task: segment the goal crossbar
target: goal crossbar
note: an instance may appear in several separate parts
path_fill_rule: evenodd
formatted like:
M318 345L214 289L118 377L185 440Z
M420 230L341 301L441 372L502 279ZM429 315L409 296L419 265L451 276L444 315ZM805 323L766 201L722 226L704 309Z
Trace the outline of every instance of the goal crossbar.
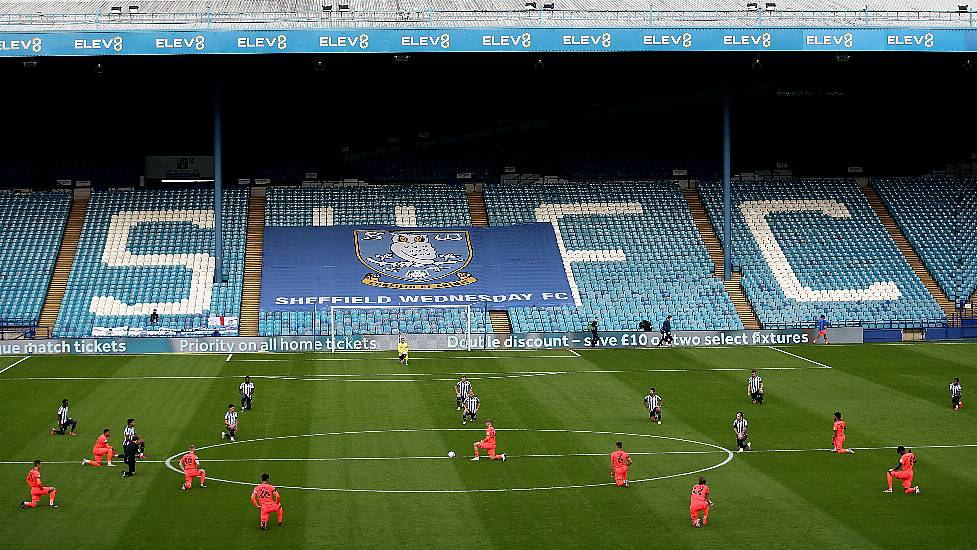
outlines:
M362 306L340 305L336 305L330 306L329 317L329 333L332 352L336 352L336 314L337 310L464 310L465 314L465 335L466 347L469 352L472 348L472 304L462 304L435 305L392 305L386 306L366 305ZM379 336L408 336L409 334L390 335L384 334ZM426 336L423 334L419 334L415 336Z

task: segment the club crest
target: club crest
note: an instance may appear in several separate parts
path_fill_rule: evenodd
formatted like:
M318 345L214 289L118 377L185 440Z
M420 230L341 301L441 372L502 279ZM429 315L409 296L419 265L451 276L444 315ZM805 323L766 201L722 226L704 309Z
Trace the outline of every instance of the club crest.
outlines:
M355 247L357 258L372 271L365 275L362 283L377 287L412 290L446 288L468 285L478 280L469 273L462 271L473 258L469 231L423 230L354 230Z

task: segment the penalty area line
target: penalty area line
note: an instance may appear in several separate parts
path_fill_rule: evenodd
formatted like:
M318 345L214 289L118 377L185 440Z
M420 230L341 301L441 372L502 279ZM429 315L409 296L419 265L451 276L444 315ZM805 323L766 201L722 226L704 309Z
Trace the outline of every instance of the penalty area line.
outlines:
M767 346L768 348L781 353L816 365L820 368L828 369L832 369L832 367L805 357L801 356L795 354L778 348L773 346Z
M27 356L23 357L17 361L1 370L0 369L0 374L2 374L23 362L30 358L32 356Z

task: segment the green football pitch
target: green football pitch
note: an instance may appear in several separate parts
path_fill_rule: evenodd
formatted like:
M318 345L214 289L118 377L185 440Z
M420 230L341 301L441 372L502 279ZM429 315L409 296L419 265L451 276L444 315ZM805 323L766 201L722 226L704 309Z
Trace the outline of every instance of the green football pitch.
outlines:
M966 393L977 373L977 344L916 344L906 345L800 346L702 349L415 353L405 369L392 354L246 355L173 355L110 357L0 357L0 539L4 548L250 548L263 543L275 547L555 547L600 548L645 544L673 548L728 547L819 548L974 547L977 437L974 409L951 410L947 385L960 376ZM113 469L81 466L104 427L118 447L128 416L147 441L147 459L139 462L136 477L123 479L121 456ZM286 525L260 531L250 491L266 471L281 491ZM884 494L886 469L897 463L896 445L913 447L919 495ZM56 487L58 508L18 509L18 501L30 497L24 478L33 459L43 459L42 482ZM253 410L242 412L236 443L219 438L227 403L239 403L238 384L249 373L256 384ZM690 489L699 474L707 477L715 503L706 528L692 529L688 512ZM483 403L478 423L463 425L454 401L454 381L467 373ZM209 478L206 489L180 490L179 453L193 442ZM485 418L494 419L505 461L470 461L473 442L483 437ZM615 487L609 474L609 455L619 439L634 458L629 489ZM834 411L842 411L855 455L828 453ZM753 451L736 455L731 423L738 409L749 419ZM50 436L57 407L67 397L79 436ZM664 398L662 426L650 422L641 399L653 385ZM749 369L758 368L766 387L766 403L754 406L747 397L746 382Z

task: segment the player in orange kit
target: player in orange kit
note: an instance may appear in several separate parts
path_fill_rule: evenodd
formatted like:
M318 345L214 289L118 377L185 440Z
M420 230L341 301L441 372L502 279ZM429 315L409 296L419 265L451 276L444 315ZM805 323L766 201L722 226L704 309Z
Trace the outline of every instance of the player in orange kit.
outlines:
M42 485L40 473L41 460L35 460L33 467L29 472L26 479L28 485L31 491L31 502L20 501L20 509L29 508L36 508L41 496L48 495L50 508L55 508L59 507L55 504L56 488Z
M615 480L615 484L619 487L629 487L629 483L627 477L629 467L633 462L625 451L623 451L623 445L620 441L616 443L617 449L611 455L611 474Z
M833 451L840 454L854 453L854 449L845 449L843 445L846 438L845 432L846 428L846 422L842 420L842 416L840 412L834 412L833 434L832 439Z
M111 433L109 429L103 429L103 435L99 436L92 451L95 460L83 459L82 465L90 465L99 468L102 464L102 457L107 455L107 466L114 467L112 461L114 454L114 449L107 443Z
M693 486L690 501L690 514L693 527L698 528L708 524L708 519L709 507L714 504L709 498L710 494L710 490L704 477L700 475L697 485ZM704 514L700 522L699 515L700 510Z
M261 476L262 483L255 487L252 493L251 498L252 503L260 510L260 529L266 530L269 517L271 512L277 512L279 526L283 526L283 508L281 504L281 498L276 488L269 483L269 474L266 473Z
M201 488L206 488L205 481L206 477L206 473L204 469L199 468L199 460L195 453L195 446L191 444L188 448L188 452L181 457L180 462L181 467L185 475L185 483L181 486L181 490L186 490L192 488L192 479L199 476Z
M883 493L892 493L892 486L893 478L902 480L905 494L919 494L920 490L918 486L912 486L913 474L913 467L917 459L911 449L907 451L904 446L898 446L897 451L900 456L900 464L895 468L888 470L886 475L888 487Z
M470 460L475 461L479 461L479 450L483 449L487 451L491 460L501 459L502 461L506 461L506 454L502 453L497 456L495 452L496 448L496 432L494 428L492 419L488 419L486 422L486 437L482 440L474 443L474 457Z

